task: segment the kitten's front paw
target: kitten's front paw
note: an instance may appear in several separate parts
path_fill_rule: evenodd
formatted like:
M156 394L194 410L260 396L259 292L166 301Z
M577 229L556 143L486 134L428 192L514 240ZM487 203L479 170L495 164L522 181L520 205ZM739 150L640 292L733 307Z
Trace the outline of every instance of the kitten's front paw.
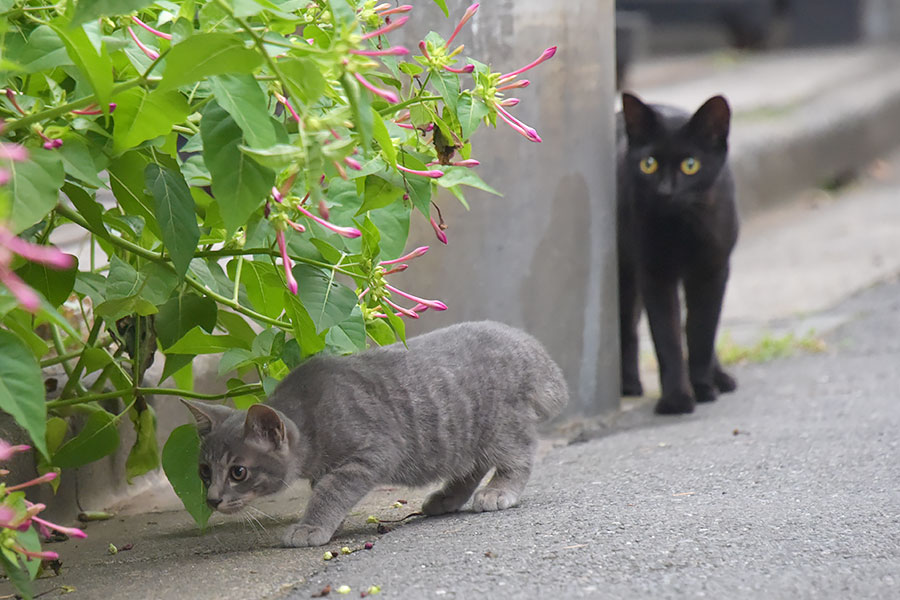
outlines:
M305 524L296 524L288 527L283 539L285 546L290 547L301 547L320 546L325 544L331 539L332 533L320 527L315 527Z
M428 497L422 505L421 509L424 514L430 516L434 516L441 515L458 511L465 503L468 498L460 498L457 496L446 496L441 489Z
M693 413L695 405L695 400L694 396L685 392L677 392L677 393L666 395L660 398L655 407L655 412L660 415Z
M481 512L503 510L511 507L515 505L518 499L517 495L505 490L501 490L490 488L486 488L476 492L473 498L472 509L475 512Z
M735 391L737 387L737 382L735 378L720 368L717 368L714 372L713 377L715 386L721 393L727 393Z

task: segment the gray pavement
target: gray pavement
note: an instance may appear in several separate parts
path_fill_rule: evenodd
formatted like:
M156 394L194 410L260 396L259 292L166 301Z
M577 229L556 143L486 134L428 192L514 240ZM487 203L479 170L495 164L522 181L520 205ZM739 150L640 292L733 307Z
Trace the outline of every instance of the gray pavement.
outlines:
M381 538L370 552L355 554L326 565L286 597L306 598L326 585L347 585L358 591L376 583L391 598L900 598L900 421L900 280L893 280L846 303L859 317L827 337L834 351L739 368L740 391L683 418L647 418L642 426L596 440L553 450L539 465L520 508L496 514L467 514L413 522Z

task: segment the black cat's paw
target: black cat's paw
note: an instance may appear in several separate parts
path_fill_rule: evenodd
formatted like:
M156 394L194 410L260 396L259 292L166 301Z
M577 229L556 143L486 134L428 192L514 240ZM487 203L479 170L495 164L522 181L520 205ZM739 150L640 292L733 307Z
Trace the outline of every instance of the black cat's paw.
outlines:
M707 403L715 401L718 397L717 385L694 383L693 386L695 399L697 403Z
M659 399L655 407L655 412L662 415L681 414L693 413L695 406L695 400L694 396L685 392L677 392L679 393L665 395Z
M737 387L737 382L735 378L720 368L716 368L713 375L714 384L720 393L727 393L735 391Z
M636 397L643 396L643 388L639 379L635 379L633 380L623 380L621 388L621 395L627 397Z

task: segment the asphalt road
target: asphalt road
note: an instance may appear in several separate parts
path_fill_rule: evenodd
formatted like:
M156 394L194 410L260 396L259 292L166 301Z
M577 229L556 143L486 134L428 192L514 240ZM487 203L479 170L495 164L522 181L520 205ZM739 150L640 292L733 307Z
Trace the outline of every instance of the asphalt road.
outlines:
M740 390L686 417L641 417L639 425L613 435L552 450L537 467L520 507L495 514L462 513L448 517L414 520L377 540L373 549L323 562L320 571L286 593L289 599L309 598L324 587L351 586L350 598L377 584L384 598L841 598L900 598L900 287L898 279L847 300L837 309L854 314L854 319L827 337L828 351L738 368Z

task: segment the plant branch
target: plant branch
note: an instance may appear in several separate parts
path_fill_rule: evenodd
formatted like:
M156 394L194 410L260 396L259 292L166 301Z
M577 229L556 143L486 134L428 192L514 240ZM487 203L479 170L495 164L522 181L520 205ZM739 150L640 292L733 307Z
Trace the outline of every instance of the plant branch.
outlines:
M264 387L260 384L249 384L237 387L220 394L204 394L177 388L142 387L122 389L79 397L74 397L55 400L47 403L47 408L52 409L103 400L119 398L133 393L137 395L157 395L178 396L203 400L220 400L238 396L262 392Z

